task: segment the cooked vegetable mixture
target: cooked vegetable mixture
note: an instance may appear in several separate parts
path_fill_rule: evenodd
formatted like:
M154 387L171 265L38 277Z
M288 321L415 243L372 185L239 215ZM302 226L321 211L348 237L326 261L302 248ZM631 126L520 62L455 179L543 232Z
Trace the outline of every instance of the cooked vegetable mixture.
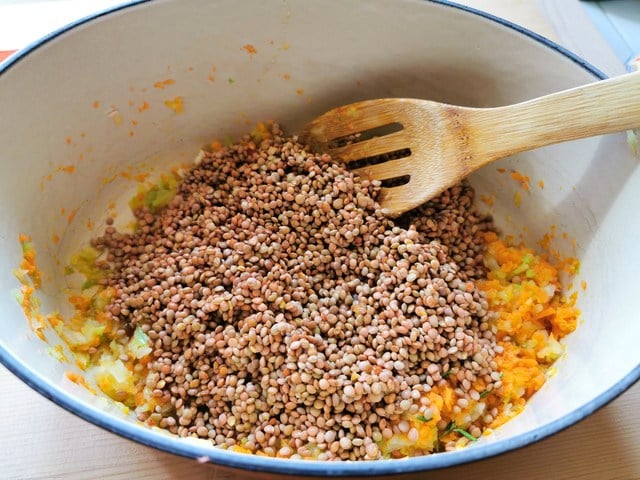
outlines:
M424 206L394 221L382 215L375 200L381 184L358 178L328 156L310 152L294 138L286 138L276 124L214 152L202 153L194 166L178 179L166 177L160 185L138 195L131 203L138 223L132 234L116 230L110 218L104 233L72 259L69 272L81 273L86 280L82 292L70 298L76 315L52 323L77 356L78 364L105 394L135 410L140 420L183 437L194 436L237 451L277 457L343 460L394 458L440 452L464 446L516 415L544 382L550 365L563 352L558 340L576 328L575 298L563 298L558 277L560 269L532 250L500 238L491 220L479 214L473 203L474 192L467 183L453 187Z

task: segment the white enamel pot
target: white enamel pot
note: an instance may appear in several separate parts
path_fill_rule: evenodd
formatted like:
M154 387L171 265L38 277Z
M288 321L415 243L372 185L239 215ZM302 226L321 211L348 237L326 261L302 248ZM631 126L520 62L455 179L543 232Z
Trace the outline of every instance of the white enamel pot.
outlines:
M13 293L19 284L11 271L20 263L19 233L31 235L43 274L42 312L66 311L64 267L71 253L102 227L110 208L126 210L126 201L136 190L135 174L191 160L203 144L247 131L258 120L278 120L290 133L329 108L363 99L383 97L415 97L473 106L495 106L513 103L595 80L604 76L586 62L539 36L501 20L443 1L401 0L340 1L162 0L134 2L78 22L26 48L0 66L0 301L3 314L0 332L0 361L32 388L84 419L137 442L187 457L208 457L212 463L237 469L304 476L322 475L359 477L424 471L474 461L531 444L577 422L619 395L640 377L639 248L640 170L623 133L553 146L506 159L474 174L471 180L481 194L496 196L493 212L500 227L533 243L555 226L554 250L580 258L581 268L575 286L586 280L588 288L579 292L578 307L583 311L579 328L566 339L566 352L556 365L557 371L519 416L470 447L455 452L401 460L326 463L265 458L216 449L204 442L186 441L144 426L67 379L65 372L78 371L74 364L56 361L49 353L57 338L48 331L49 345L34 336ZM532 179L530 193L496 169L515 169ZM522 204L513 201L519 191Z

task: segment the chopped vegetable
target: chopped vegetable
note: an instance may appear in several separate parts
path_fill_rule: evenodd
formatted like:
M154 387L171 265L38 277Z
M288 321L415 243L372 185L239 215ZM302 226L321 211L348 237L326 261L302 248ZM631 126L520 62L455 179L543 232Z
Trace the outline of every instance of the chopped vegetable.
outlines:
M144 206L148 208L153 213L157 213L166 207L174 197L176 193L180 177L176 174L170 175L162 175L158 183L146 187L141 186L137 194L133 197L129 203L131 210L134 211Z
M100 283L100 280L106 278L108 271L96 265L101 253L92 247L88 246L82 249L71 257L70 264L64 271L71 273L76 272L82 274L85 278L84 282L81 287L83 291L91 288Z
M576 272L578 261L566 259L555 266L542 256L523 246L509 245L490 232L487 236L488 247L485 262L490 268L487 280L479 281L479 287L485 292L491 310L497 313L495 321L499 343L503 350L495 359L500 371L501 388L496 391L482 391L480 398L487 401L490 407L498 407L501 412L490 426L495 428L511 418L522 410L527 399L546 382L546 370L564 351L558 340L576 328L579 312L575 305L576 295L565 298L560 296L559 268Z
M236 205L223 205L205 226L195 223L211 213L199 203L201 195L195 193L181 222L170 219L157 236L132 235L133 243L124 243L113 227L94 244L106 252L88 246L74 255L64 273L84 276L82 291L68 298L75 312L69 319L53 313L45 318L73 352L77 364L106 396L134 410L141 421L187 437L209 440L212 432L226 432L235 442L234 451L287 458L294 454L293 443L282 432L275 446L262 442L273 425L265 423L252 440L244 434L257 426L245 422L248 415L270 418L270 403L282 405L276 413L300 410L302 403L330 413L347 427L340 431L315 424L313 436L325 441L308 441L294 452L304 458L395 458L446 451L467 445L519 413L548 377L552 363L563 354L562 338L577 327L576 295L562 295L559 272L577 273L577 260L553 261L521 245L515 245L475 223L477 237L463 232L459 213L448 216L461 193L451 194L441 206L443 218L408 230L384 244L377 244L375 223L358 224L358 240L349 227L339 231L344 237L326 247L328 263L334 254L345 261L330 267L338 273L361 271L380 281L378 313L366 300L372 290L366 282L337 281L333 287L340 304L318 301L319 293L329 288L309 288L322 280L321 274L308 280L284 250L300 239L294 229L325 214L342 224L347 212L370 208L374 202L361 192L351 195L348 206L342 194L356 183L344 182L347 172L325 181L326 171L318 167L313 181L294 170L306 154L299 145L285 160L269 125L258 124L238 150L228 138L218 155L202 150L195 164L217 174L224 168L260 179L255 190L243 190L242 177L215 187L242 200ZM129 204L138 219L151 215L172 215L185 198L176 196L182 175L175 173L143 186ZM487 276L479 280L484 266L470 262L472 273L456 279L457 265L444 267L449 245L423 242L434 228L450 228L455 220L456 235L465 245L487 243L483 253ZM19 296L29 320L44 323L34 291L35 253L28 237L21 238L24 259L18 277L25 282ZM212 161L232 152L258 151L267 148L251 171L243 161L232 168ZM296 296L273 291L284 278L316 296L310 309ZM378 416L366 438L357 436L354 410ZM267 387L246 381L244 374L250 368L278 382ZM268 226L280 224L265 244L254 226L264 213ZM277 261L288 260L275 277L256 273L256 266ZM166 231L171 231L171 244L182 256L163 263ZM434 333L438 343L420 337L415 328L418 320ZM369 258L357 258L361 236L371 243ZM380 355L363 354L367 340L385 347ZM340 347L331 356L318 353L328 338ZM369 337L338 344L346 329ZM455 328L471 313L481 327ZM529 178L512 171L512 177L528 191ZM387 279L401 287L389 296L382 287ZM393 331L385 322L395 312L402 312ZM149 252L129 264L128 250ZM324 230L324 220L314 227L320 236L334 234ZM294 218L276 211L309 212ZM84 377L71 373L70 380L86 385ZM353 255L336 254L343 242ZM408 370L412 364L420 366L419 376ZM321 394L332 388L328 404ZM311 323L314 313L326 321ZM249 316L254 305L266 307ZM298 245L296 252L316 252ZM200 189L211 191L212 179ZM210 414L212 404L218 410L214 419ZM207 236L224 227L217 237ZM271 174L263 178L271 161ZM312 188L325 188L312 196ZM277 191L278 200L267 201ZM338 366L324 371L332 361ZM332 446L322 451L320 442ZM261 322L272 318L267 328ZM280 402L280 391L288 396Z
M150 343L149 338L143 331L140 327L137 327L127 346L127 351L132 354L135 359L140 359L150 354L152 350Z

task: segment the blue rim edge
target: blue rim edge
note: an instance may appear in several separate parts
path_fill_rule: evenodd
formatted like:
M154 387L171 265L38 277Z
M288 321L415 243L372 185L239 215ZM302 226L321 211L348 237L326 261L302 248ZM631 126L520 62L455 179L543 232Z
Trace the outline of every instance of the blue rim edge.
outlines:
M509 439L449 453L398 460L382 460L374 462L320 462L305 460L292 460L268 458L231 452L190 443L172 436L163 436L119 418L109 416L100 410L82 403L74 397L59 389L23 364L0 345L0 362L9 370L31 388L71 413L106 430L142 444L170 453L190 458L208 457L212 463L238 469L295 475L316 476L377 476L442 469L489 458L525 447L561 431L580 421L619 396L640 379L640 364L611 388L577 410L551 423ZM468 12L505 26L538 42L566 57L601 80L608 77L588 62L547 38L506 20L476 9L445 0L425 0L434 3ZM46 43L79 26L112 13L153 1L149 0L134 0L80 19L34 42L0 62L0 75L17 62Z

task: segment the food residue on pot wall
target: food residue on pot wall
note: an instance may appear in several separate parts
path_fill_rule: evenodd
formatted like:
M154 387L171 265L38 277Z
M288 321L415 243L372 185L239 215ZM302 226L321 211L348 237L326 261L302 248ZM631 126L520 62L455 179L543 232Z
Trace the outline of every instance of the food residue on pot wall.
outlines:
M168 108L172 109L175 113L179 114L183 113L184 109L184 102L183 97L179 96L176 97L172 99L165 100L164 103Z
M46 341L44 330L47 325L46 319L40 312L40 303L39 299L36 295L36 290L41 287L42 279L42 273L36 263L36 251L34 247L30 236L25 234L20 234L19 238L22 254L22 259L18 268L14 270L14 274L20 283L19 291L16 294L16 299L22 308L29 325L31 329L41 340Z

